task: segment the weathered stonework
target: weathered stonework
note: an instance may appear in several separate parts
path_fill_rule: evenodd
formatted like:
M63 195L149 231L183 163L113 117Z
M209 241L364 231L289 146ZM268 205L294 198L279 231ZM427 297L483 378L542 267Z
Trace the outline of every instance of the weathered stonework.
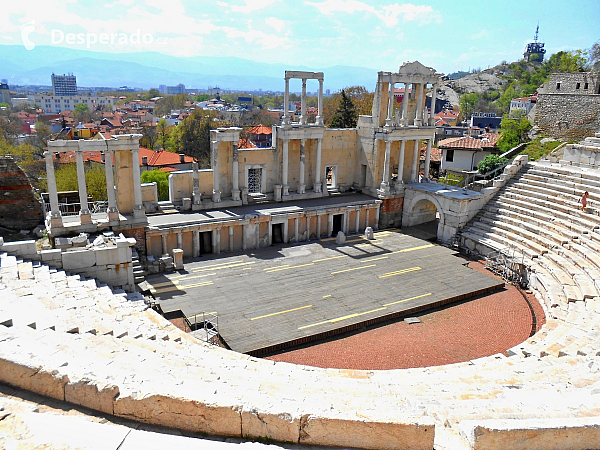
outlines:
M10 156L0 157L0 226L11 229L19 230L22 229L31 229L43 223L43 216L41 204L34 195L32 187L23 171Z
M564 139L581 139L593 135L600 127L600 82L598 74L588 73L576 73L574 74L552 74L549 81L542 86L539 91L534 123L538 127L541 134Z

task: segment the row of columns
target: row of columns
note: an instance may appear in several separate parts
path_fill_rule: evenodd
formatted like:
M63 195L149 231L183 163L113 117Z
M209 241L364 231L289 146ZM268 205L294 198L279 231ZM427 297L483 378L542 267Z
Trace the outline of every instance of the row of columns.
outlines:
M404 93L401 105L401 117L397 117L394 124L405 127L408 126L408 108L409 86L412 84L417 100L416 111L413 125L418 127L423 126L435 126L435 109L437 96L438 84L432 84L432 97L429 121L426 116L424 108L424 90L427 83L412 83L404 82ZM394 123L395 95L395 81L389 82L389 97L387 117L385 123L385 127L391 127Z
M297 77L290 77L286 75L285 80L284 105L284 112L282 120L282 125L289 125L294 121L290 118L289 103L289 80ZM300 125L308 125L308 117L306 112L307 78L301 78L302 82L301 103L301 115L299 121ZM323 117L323 78L318 79L319 83L318 98L318 110L316 118L316 126L324 126Z
M390 192L390 169L391 141L385 141L385 146L384 167L383 178L380 186L380 190L387 194ZM420 159L419 145L420 139L414 139L413 155L413 159L411 167L411 174L410 179L412 183L418 181L418 171ZM400 142L400 150L399 148L397 183L401 184L403 183L404 169L405 147L406 141L411 139L402 139ZM425 176L423 181L428 180L429 171L432 146L434 140L434 136L427 141L427 146L424 171Z
M342 213L344 217L342 224L342 231L347 234L350 233L350 211L355 210L354 233L360 233L360 215L362 210L365 210L365 224L369 226L371 206L362 206L351 207ZM210 230L204 230L211 232L212 253L217 254L221 253L222 249L221 242L221 234L222 228L227 227L228 231L228 251L233 251L234 243L234 224L229 226L217 227ZM321 240L322 218L323 215L328 215L327 226L327 237L332 237L333 231L333 213L319 212L305 215L307 240L310 240L310 222L313 216L317 215L317 239ZM192 257L200 257L200 234L203 230L192 230ZM301 217L294 217L293 242L300 242L299 227ZM169 250L167 240L168 233L160 234L161 240L161 249L163 255L169 255ZM283 222L283 241L286 243L291 242L289 230L289 218ZM248 224L243 224L242 237L242 250L248 250L246 233ZM380 210L380 204L375 205L375 216L373 228L378 229ZM183 231L176 232L177 248L183 249ZM260 248L260 223L256 222L256 240L255 248ZM272 245L272 222L263 222L268 224L268 245ZM151 235L147 235L146 240L147 252L151 255Z
M289 183L288 179L289 175L289 139L283 138L282 163L282 195L289 195ZM305 180L306 139L301 139L299 169L299 178L298 194L304 194L306 189ZM322 143L322 139L318 137L317 142L315 172L314 192L318 193L322 192L321 179Z

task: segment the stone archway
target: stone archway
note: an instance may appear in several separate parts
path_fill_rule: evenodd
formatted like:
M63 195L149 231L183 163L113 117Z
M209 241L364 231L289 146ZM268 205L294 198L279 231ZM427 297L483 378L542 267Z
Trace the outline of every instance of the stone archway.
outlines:
M435 196L424 193L418 193L409 201L405 205L402 217L402 226L407 227L414 226L437 220L437 240L444 240L445 215L444 211Z

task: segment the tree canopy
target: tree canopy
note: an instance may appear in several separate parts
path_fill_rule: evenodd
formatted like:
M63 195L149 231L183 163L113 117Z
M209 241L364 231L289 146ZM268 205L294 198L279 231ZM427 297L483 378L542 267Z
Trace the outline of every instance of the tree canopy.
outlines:
M522 115L512 118L511 119L506 114L501 121L501 128L500 130L501 136L498 140L497 145L503 154L504 153L517 145L526 141L527 139L527 134L531 127L530 123L526 116Z
M342 89L338 107L329 125L332 128L354 128L357 124L358 115L354 103L346 94Z

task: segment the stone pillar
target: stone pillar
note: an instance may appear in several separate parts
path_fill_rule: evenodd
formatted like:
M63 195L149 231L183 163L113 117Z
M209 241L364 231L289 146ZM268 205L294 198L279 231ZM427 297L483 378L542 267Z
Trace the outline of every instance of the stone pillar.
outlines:
M231 252L233 251L234 241L234 228L233 226L229 226L228 229L228 251Z
M269 246L273 245L272 232L272 222L270 221L267 223L268 227L268 244Z
M220 252L220 228L216 228L212 230L212 236L211 234L212 239L212 243L213 251L214 254L219 254Z
M238 148L238 143L234 142L233 145L233 151L232 174L232 201L240 201L239 178L239 168L238 159L239 155Z
M57 226L62 227L62 219L58 201L56 181L54 169L53 152L50 150L44 153L46 163L47 183L50 205L50 221L52 226Z
M404 83L404 94L402 102L402 126L408 126L408 107L409 87L409 83Z
M152 251L152 236L148 234L147 233L145 239L146 255L150 255L152 254L151 249Z
M438 85L437 83L432 85L432 95L430 113L429 126L435 126L435 111L437 95Z
M297 244L299 241L299 219L297 216L294 220L294 240Z
M200 234L199 230L194 230L192 233L192 255L195 259L196 258L200 256Z
M161 235L162 252L163 256L168 256L167 237L166 233Z
M323 84L324 80L323 79L319 79L318 104L318 113L316 119L316 125L318 126L322 126L324 125L323 116Z
M420 158L419 151L419 139L415 139L414 143L413 160L411 170L411 182L415 182L418 181L418 177L419 159Z
M395 83L391 80L389 84L388 99L389 101L388 106L388 110L387 117L385 122L385 126L387 127L391 127L392 125L393 116L394 108L394 89Z
M322 218L322 214L317 214L317 228L316 235L318 240L322 239L321 238L321 234Z
M315 174L314 193L322 193L321 178L321 171L322 149L322 140L320 137L317 141L316 160Z
M255 224L255 233L256 247L254 248L259 249L260 247L260 222L257 221Z
M85 175L85 170L83 158L83 150L78 150L75 152L76 156L76 168L77 172L78 186L80 205L80 211L79 213L81 224L86 224L92 222L91 216L88 205L87 198L87 191Z
M247 224L244 224L242 227L242 249L245 250L247 249Z
M390 161L391 141L385 141L385 149L384 168L383 179L379 189L385 194L388 194L390 190L389 186L389 182L390 174L389 176L390 166Z
M360 214L361 208L359 207L358 206L355 210L355 233L358 234L360 230Z
M306 125L307 123L306 108L306 85L307 81L306 79L302 79L302 83L301 104L301 111L300 124L302 125Z
M306 140L301 138L300 156L299 169L299 181L298 194L305 194L305 156Z
M213 176L213 186L212 201L216 203L221 202L221 192L219 186L219 179L218 156L218 146L219 142L218 141L211 141L212 164Z
M114 150L109 150L108 147L105 153L105 169L107 188L108 207L107 212L109 222L119 221L119 212L117 208L115 190L114 183L113 164L113 160Z
M418 83L416 93L417 97L417 101L415 118L414 125L419 127L423 125L422 121L423 115L423 89L424 85L422 83Z
M193 188L192 199L194 204L200 204L201 202L201 193L199 187L199 178L198 165L197 161L192 163L193 175Z
M432 138L428 140L426 154L425 159L424 172L424 176L423 181L428 183L429 179L430 159L431 154L432 146L434 139Z
M366 210L365 217L365 230L369 225L369 218L370 214L369 211L369 207L367 206L365 210Z
M289 241L289 220L286 215L286 217L285 220L283 224L283 241L284 243L288 243Z
M182 249L183 245L182 240L182 232L177 232L177 248Z
M306 219L306 241L310 241L310 222L311 216L308 216L307 214Z
M143 205L141 183L140 163L139 154L139 147L134 147L132 150L132 170L134 193L134 206L133 213L134 217L139 218L145 218L145 209Z
M375 221L373 229L376 230L380 229L379 228L380 209L380 203L377 203L376 206L375 217Z
M284 114L282 120L282 125L286 125L290 123L288 115L289 113L289 78L285 76L285 82L284 103Z
M349 234L349 211L346 210L344 213L343 220L343 231L346 235Z
M328 215L328 221L327 226L328 224L327 231L327 236L328 238L332 236L333 230L333 215L334 214L330 213Z
M287 138L284 138L283 141L282 164L282 196L286 196L289 195L288 174L288 148L289 142Z
M404 161L405 155L405 144L406 140L402 139L400 145L399 157L398 170L398 175L396 184L399 185L403 184Z

